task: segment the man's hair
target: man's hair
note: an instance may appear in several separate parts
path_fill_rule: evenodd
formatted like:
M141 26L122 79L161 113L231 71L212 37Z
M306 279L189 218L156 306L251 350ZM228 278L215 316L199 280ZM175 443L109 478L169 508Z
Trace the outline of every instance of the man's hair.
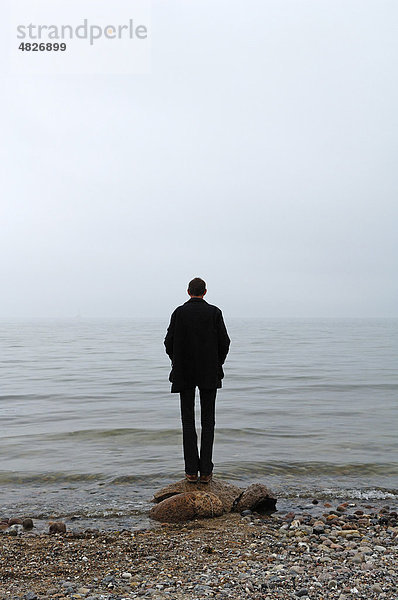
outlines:
M188 287L188 293L193 296L203 296L206 290L206 284L204 280L200 278L196 277L189 282Z

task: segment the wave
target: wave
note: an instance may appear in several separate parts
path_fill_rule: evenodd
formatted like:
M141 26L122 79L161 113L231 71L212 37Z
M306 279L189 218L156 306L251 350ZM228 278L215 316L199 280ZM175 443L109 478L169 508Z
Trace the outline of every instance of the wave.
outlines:
M224 476L232 476L235 472L241 474L251 474L255 473L260 476L275 475L283 475L287 477L296 475L307 476L311 476L317 479L333 476L349 476L362 477L374 475L398 476L398 462L384 463L334 463L311 461L305 462L265 461L241 461L231 462L226 463L223 469Z
M394 490L386 488L376 488L354 489L345 489L327 488L322 491L322 495L325 497L342 498L348 498L360 500L367 500L371 501L376 500L398 500L398 490Z
M99 428L94 429L84 429L73 431L65 431L54 433L32 433L31 435L15 436L8 436L2 439L11 443L15 442L19 439L23 440L24 444L29 448L29 444L28 440L44 442L49 442L75 440L77 441L98 440L105 438L128 438L135 443L160 442L175 441L175 438L182 435L181 428L161 428L157 429L141 428L115 428L111 429ZM299 439L303 437L303 433L291 431L287 428L274 428L270 430L262 428L248 427L243 427L239 429L225 427L216 429L216 435L219 442L238 439L245 438L251 439L255 436L270 438L295 438ZM309 432L304 437L318 437L318 432L313 433Z
M318 486L324 485L332 478L336 480L369 481L370 476L375 479L379 477L398 478L398 463L340 463L342 464L320 462L250 461L231 461L224 463L222 470L217 474L217 478L234 481L238 481L271 478L290 485L294 477L298 483L303 480L311 482ZM166 479L168 480L181 477L180 471L171 471L167 473L154 471L149 473L110 475L102 472L84 473L77 473L61 471L39 473L29 472L0 471L0 484L14 483L18 484L31 483L42 484L83 482L92 483L104 482L108 485L116 484L133 484L150 485Z

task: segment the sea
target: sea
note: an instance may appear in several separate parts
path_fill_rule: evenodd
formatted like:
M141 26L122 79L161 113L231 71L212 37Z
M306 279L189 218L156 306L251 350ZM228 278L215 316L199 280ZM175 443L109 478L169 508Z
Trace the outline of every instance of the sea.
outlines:
M163 345L168 319L90 319L78 318L61 320L17 320L0 322L0 517L31 516L44 528L49 520L64 520L71 528L130 529L153 527L148 515L154 491L184 477L179 395L170 393L169 373L170 365ZM230 353L225 364L225 378L216 398L215 476L244 488L253 483L263 483L278 497L277 510L304 508L313 501L398 506L398 319L284 319L232 318L224 317L231 340Z

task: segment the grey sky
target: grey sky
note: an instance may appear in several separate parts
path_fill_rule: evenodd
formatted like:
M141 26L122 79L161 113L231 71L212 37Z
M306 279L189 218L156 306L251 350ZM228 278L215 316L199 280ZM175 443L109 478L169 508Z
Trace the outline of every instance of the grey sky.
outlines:
M397 120L398 4L394 1L313 0L199 1L156 0L152 9L152 71L151 75L112 76L6 77L1 98L1 170L2 174L0 258L0 317L61 316L164 316L185 300L186 283L192 276L202 276L208 283L208 301L220 305L227 316L398 316L397 245Z

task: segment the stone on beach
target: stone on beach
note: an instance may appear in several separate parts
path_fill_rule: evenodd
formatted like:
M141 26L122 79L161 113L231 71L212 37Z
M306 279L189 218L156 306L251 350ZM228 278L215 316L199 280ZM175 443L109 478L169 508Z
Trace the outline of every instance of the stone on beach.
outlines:
M233 512L226 513L216 519L164 525L152 529L107 531L101 532L97 530L72 531L60 537L25 532L18 538L1 532L2 559L0 563L0 599L22 600L29 591L37 595L38 600L60 599L81 600L132 600L142 598L156 600L177 600L215 598L221 600L264 599L293 600L300 597L315 600L377 600L397 600L396 586L398 526L395 511L385 513L370 507L370 519L364 523L348 508L337 521L328 522L318 507L311 512L298 506L295 511L259 519L251 512L245 517ZM314 534L313 529L323 523L325 534ZM356 524L359 529L343 530L342 525ZM347 531L355 532L357 536L347 535ZM380 514L385 521L379 523Z
M276 499L267 487L259 483L253 484L244 490L233 484L216 479L212 479L207 485L199 482L193 484L184 479L168 485L154 494L153 501L158 504L150 512L149 516L154 519L165 522L183 522L199 517L210 517L219 516L224 512L234 512L253 511L263 513L275 511ZM209 504L209 496L216 499ZM203 506L199 503L204 502Z
M33 529L34 526L33 521L31 518L25 518L22 523L24 529L27 530Z
M251 510L255 512L262 513L275 510L277 501L274 495L265 485L258 483L254 483L246 489L238 500L234 510L238 512L241 512L245 510Z
M50 534L61 533L65 533L66 531L66 527L65 523L61 522L51 522L49 525L49 532Z
M225 512L230 512L236 499L242 494L243 490L236 485L213 478L209 483L205 484L199 482L195 484L188 482L184 479L168 485L154 494L153 501L157 503L161 502L169 497L188 492L197 491L202 491L209 492L216 495L222 503Z
M196 518L201 518L219 516L224 512L223 506L221 500L214 494L210 492L198 491L192 491L174 495L161 501L152 508L149 514L150 517L158 521L172 523L184 522Z

